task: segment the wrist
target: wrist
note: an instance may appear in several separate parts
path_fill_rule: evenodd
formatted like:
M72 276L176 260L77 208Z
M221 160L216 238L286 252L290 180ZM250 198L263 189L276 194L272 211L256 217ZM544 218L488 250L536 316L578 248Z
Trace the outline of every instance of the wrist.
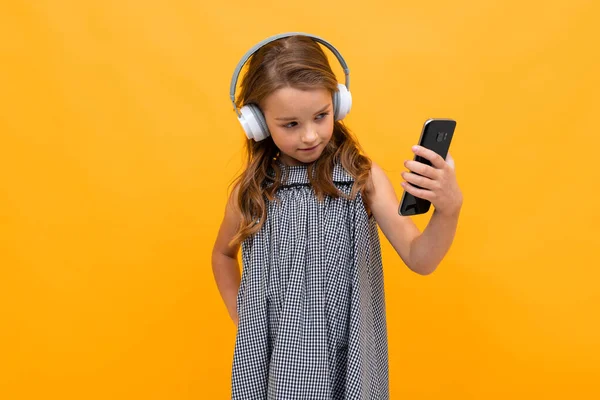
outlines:
M461 211L462 205L458 205L458 206L451 208L440 209L434 208L434 215L436 214L442 217L449 219L458 219L459 216Z

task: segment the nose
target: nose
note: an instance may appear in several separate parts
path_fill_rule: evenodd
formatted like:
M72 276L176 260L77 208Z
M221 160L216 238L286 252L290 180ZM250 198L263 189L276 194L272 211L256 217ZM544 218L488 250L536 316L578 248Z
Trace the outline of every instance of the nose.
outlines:
M303 143L306 144L311 144L316 142L318 138L318 134L314 126L310 125L303 131L301 139Z

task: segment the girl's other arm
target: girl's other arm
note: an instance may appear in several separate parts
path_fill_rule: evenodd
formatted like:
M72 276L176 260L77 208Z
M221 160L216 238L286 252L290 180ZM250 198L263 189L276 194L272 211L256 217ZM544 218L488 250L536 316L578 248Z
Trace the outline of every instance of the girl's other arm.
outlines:
M238 321L237 306L237 295L241 279L238 258L239 245L231 246L229 244L237 232L240 221L240 214L235 204L235 200L237 196L237 190L234 190L231 195L226 207L225 212L212 252L212 269L215 281L230 317L237 326Z

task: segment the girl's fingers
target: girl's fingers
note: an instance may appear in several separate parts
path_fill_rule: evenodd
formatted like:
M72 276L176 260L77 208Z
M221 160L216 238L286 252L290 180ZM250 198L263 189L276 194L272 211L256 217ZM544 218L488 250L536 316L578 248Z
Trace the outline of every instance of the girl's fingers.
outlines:
M410 160L406 160L404 166L412 172L426 177L432 179L436 179L438 176L438 171L433 167L418 161Z
M453 157L448 152L446 159L447 164L454 170L455 168L455 163Z
M420 189L415 187L409 183L407 182L402 182L401 184L404 189L405 190L409 193L418 198L424 199L427 200L432 201L434 196L432 191L425 189Z
M436 182L426 177L418 175L414 173L404 171L400 174L405 180L414 185L427 189L431 190L436 188Z
M443 169L446 165L445 161L440 155L433 151L424 147L420 146L413 146L413 151L415 155L420 156L430 161L433 167L440 169Z

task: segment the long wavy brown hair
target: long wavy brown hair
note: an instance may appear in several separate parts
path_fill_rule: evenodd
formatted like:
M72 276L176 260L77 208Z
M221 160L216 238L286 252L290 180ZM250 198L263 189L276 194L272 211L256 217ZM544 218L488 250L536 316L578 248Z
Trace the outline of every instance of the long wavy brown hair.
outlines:
M325 88L333 94L337 89L337 81L324 52L317 42L306 36L292 36L271 42L260 49L249 59L248 69L241 82L240 95L236 102L237 107L252 103L258 105L271 93L283 87L291 87L300 89ZM241 219L238 231L231 243L239 243L259 230L266 219L266 199L273 201L282 181L282 171L275 159L279 150L270 136L256 143L252 138L246 141L246 164L244 170L233 182L234 192L237 188L237 196L234 200L241 213ZM341 121L335 121L331 139L318 160L308 165L308 178L319 200L327 196L335 197L346 196L335 187L332 174L335 163L339 162L342 166L355 180L349 198L354 198L359 191L366 201L365 188L371 168L371 160L365 155L353 134ZM269 175L270 169L275 174Z

